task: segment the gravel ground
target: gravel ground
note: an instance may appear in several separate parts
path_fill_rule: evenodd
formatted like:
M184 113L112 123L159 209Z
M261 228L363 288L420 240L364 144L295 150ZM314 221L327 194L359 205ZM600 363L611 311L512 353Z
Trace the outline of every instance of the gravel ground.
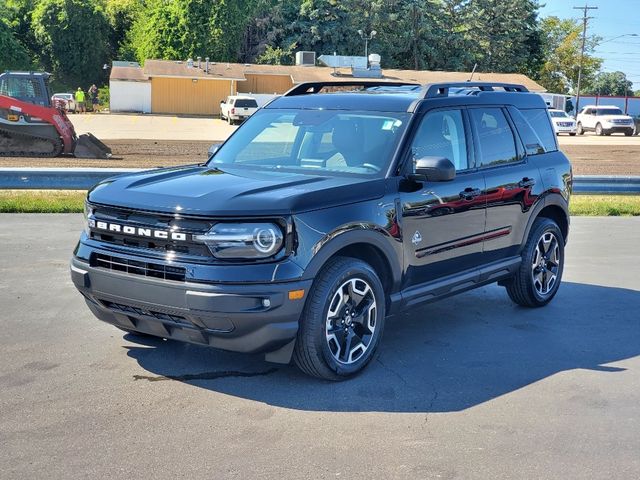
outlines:
M26 166L41 167L123 167L150 168L160 166L171 166L206 161L206 153L212 141L146 140L109 140L105 142L113 149L113 158L109 160L95 160L68 158L40 159L36 158L0 158L0 167L22 167ZM603 145L565 144L560 146L571 160L576 175L640 175L640 145L633 144L623 145Z

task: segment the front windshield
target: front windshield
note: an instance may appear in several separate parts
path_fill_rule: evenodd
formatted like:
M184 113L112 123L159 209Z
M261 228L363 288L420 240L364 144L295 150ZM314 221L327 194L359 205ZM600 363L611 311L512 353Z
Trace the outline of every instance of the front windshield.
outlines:
M408 113L329 110L297 110L265 109L257 112L218 150L209 162L210 166L231 166L310 173L335 174L348 174L382 176L386 171L393 153L409 118Z
M623 115L622 111L620 109L616 108L602 108L596 110L598 116L607 115Z
M568 116L565 112L559 111L551 111L549 112L551 117L557 117L555 118L562 117L568 117Z

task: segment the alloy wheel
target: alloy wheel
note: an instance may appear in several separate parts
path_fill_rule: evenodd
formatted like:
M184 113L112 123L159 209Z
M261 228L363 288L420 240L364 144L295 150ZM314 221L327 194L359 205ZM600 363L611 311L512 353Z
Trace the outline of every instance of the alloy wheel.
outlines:
M377 309L377 303L375 295L369 283L362 278L356 277L346 281L337 289L330 302L326 318L326 326L325 330L327 344L332 355L340 364L352 364L363 356L371 344L376 327Z
M540 238L537 243L532 260L532 270L533 284L536 291L542 297L548 295L556 284L561 261L560 254L560 248L557 237L551 232L545 232Z

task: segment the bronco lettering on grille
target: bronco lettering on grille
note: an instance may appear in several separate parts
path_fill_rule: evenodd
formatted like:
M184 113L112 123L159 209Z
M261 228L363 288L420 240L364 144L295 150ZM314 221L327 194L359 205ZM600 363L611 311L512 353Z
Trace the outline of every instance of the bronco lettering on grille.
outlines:
M154 238L168 240L187 241L187 234L173 231L158 230L147 228L123 225L90 219L89 222L89 226L96 229L111 232L150 238Z

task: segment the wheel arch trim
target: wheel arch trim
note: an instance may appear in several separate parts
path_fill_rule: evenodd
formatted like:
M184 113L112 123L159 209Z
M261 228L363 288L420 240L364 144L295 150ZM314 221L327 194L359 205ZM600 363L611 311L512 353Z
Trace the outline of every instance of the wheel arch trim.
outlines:
M559 225L560 228L565 238L564 239L565 245L567 241L570 220L568 205L567 200L559 193L552 192L545 195L542 201L537 202L529 217L521 243L522 247L526 244L526 240L529 236L533 224L543 211L548 208L555 208L561 211L564 217L566 229L563 232L563 225Z
M314 247L314 255L304 271L303 279L314 279L329 259L345 248L360 244L365 244L375 248L386 262L391 277L392 289L395 293L401 284L403 259L391 244L393 240L386 232L380 231L380 227L372 226L361 227L354 227L347 229L343 228L325 236Z

